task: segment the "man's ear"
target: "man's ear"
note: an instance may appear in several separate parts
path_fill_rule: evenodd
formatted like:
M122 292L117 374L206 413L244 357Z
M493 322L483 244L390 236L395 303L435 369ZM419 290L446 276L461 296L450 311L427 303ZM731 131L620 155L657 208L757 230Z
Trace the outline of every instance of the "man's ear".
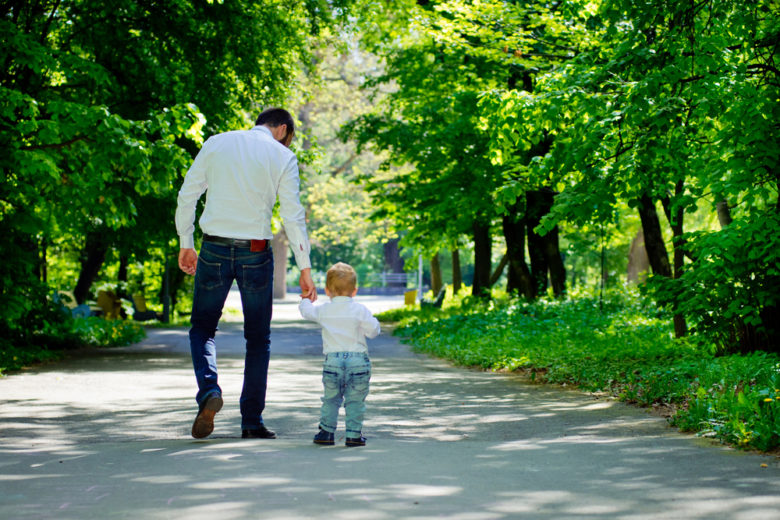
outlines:
M281 124L272 128L272 133L274 138L281 143L284 144L284 140L287 133L287 124Z

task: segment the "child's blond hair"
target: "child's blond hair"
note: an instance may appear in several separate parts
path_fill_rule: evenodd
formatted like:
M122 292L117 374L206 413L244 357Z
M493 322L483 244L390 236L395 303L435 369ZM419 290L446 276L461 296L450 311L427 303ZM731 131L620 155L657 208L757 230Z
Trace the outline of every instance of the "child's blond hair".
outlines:
M349 265L342 262L338 262L328 269L326 277L326 286L332 296L351 296L357 285L357 276L355 270Z

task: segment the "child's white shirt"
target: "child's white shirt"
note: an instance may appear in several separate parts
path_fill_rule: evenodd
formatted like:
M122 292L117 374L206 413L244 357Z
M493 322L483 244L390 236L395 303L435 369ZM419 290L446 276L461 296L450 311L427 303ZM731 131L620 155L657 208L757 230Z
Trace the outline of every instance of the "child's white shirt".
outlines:
M335 352L368 352L366 338L375 338L380 332L380 326L378 320L373 316L368 308L347 296L336 296L331 298L331 302L315 305L308 299L302 299L299 308L301 315L306 319L318 323L322 328L323 354Z

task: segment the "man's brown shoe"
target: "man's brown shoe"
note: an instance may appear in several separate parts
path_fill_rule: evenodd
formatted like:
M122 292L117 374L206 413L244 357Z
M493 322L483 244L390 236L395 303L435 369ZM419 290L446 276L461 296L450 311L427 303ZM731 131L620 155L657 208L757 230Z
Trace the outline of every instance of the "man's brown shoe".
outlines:
M205 438L213 432L214 426L214 417L218 411L223 407L223 400L220 394L215 394L207 398L196 417L192 427L192 436L197 439Z

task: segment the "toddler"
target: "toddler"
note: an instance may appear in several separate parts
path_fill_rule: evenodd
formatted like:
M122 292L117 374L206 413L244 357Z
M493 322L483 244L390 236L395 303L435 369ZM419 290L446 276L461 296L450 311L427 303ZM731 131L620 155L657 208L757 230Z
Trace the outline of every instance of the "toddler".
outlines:
M347 264L339 262L327 270L326 293L332 301L316 306L307 298L302 299L298 309L305 319L317 322L322 328L323 352L325 356L322 381L324 386L319 431L314 438L314 444L333 445L339 410L343 401L346 418L346 446L365 446L366 440L361 433L371 373L371 366L365 338L375 338L380 332L379 322L363 304L352 301L357 292L357 277L354 269Z

